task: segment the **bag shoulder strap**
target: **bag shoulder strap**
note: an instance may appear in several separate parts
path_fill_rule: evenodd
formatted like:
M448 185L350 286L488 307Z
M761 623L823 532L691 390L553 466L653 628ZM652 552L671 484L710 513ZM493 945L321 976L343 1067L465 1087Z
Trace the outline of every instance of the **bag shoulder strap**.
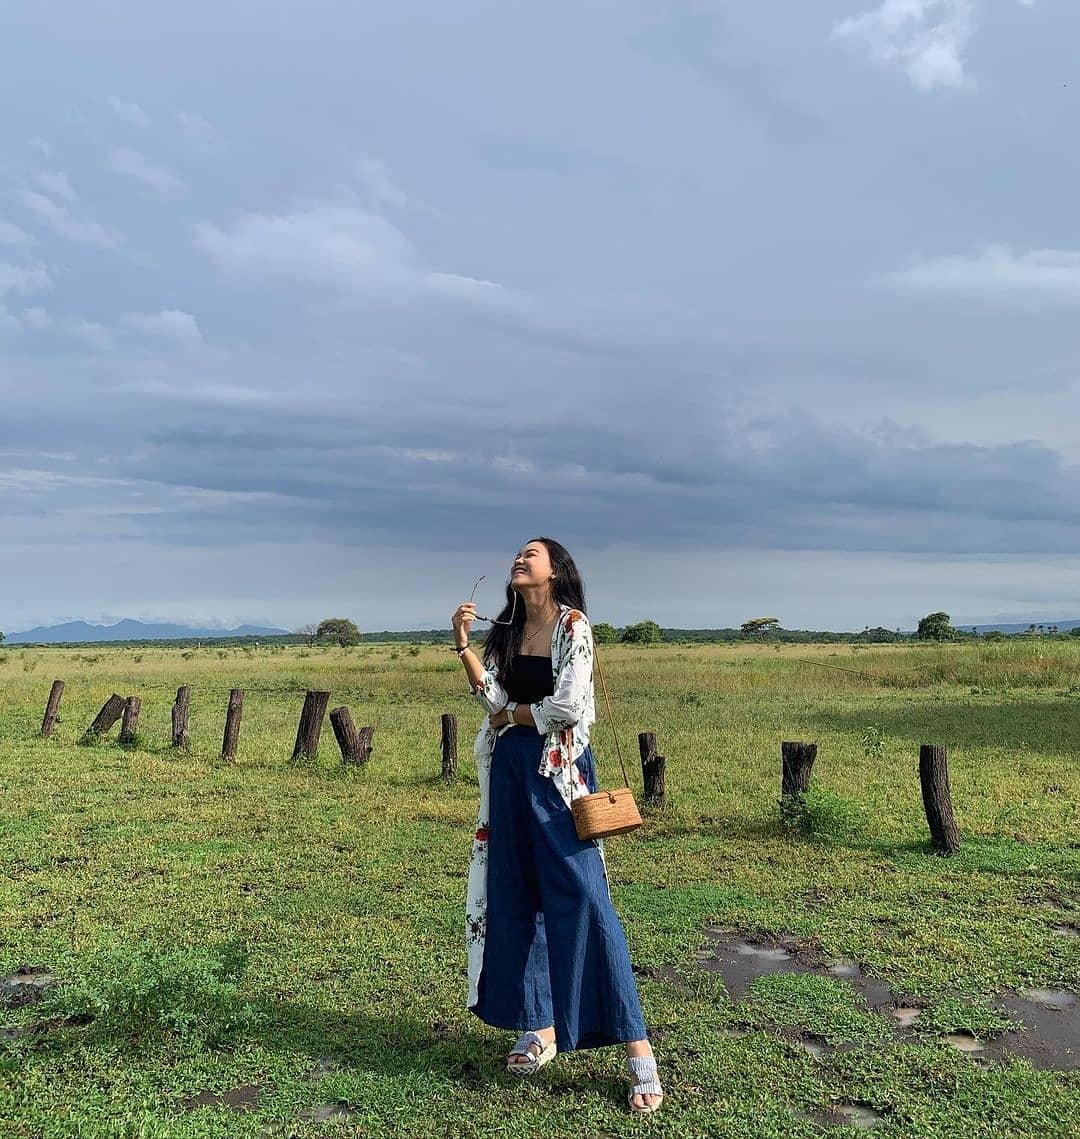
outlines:
M616 729L608 690L597 650L595 634L593 640L594 666L600 677L609 723L615 743L616 750L624 778L625 787L630 788L629 779L623 758L618 733Z

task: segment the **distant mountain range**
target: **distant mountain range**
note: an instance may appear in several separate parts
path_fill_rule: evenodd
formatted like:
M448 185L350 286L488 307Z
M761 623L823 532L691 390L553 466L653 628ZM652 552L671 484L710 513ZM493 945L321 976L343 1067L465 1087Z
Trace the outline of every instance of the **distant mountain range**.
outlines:
M1060 633L1065 633L1076 627L1080 626L1080 619L1053 621L1041 621L1018 623L978 623L974 625L967 623L963 624L957 623L953 626L959 630L969 631L974 628L980 633L998 631L1008 634L1028 632L1034 622L1036 629L1044 631L1055 626Z
M242 625L234 629L210 629L171 624L148 624L132 619L124 619L113 625L96 625L80 620L48 627L38 627L5 636L4 644L49 644L157 640L183 640L287 635L288 630L251 625Z

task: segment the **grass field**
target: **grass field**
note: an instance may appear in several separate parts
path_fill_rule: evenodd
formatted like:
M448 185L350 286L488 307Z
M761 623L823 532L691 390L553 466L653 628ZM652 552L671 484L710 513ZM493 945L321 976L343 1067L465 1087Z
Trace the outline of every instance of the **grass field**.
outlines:
M1005 1027L991 1005L1003 991L1079 987L1080 865L1080 643L1016 642L929 647L610 647L604 657L624 746L639 791L635 733L652 729L667 760L668 803L640 832L607 842L609 870L669 1097L656 1117L630 1118L621 1049L586 1050L559 1057L531 1081L504 1073L509 1034L488 1028L465 1009L464 894L477 791L470 744L481 715L446 647L0 650L0 976L26 964L48 968L61 983L40 1002L1 1010L0 1031L0 1137L437 1136L800 1136L865 1133L814 1122L815 1112L847 1103L876 1111L875 1136L1075 1136L1080 1115L1080 1076L1004 1059L982 1065L939 1039L952 1030L987 1038ZM707 969L708 926L752 938L782 937L823 957L854 961L923 1010L912 1031L899 1034L842 979L823 973L765 975L733 1002L718 971ZM377 731L367 767L344 769L328 724L315 762L288 764L305 688L325 688ZM945 743L963 850L947 860L929 852L916 771L919 743ZM777 821L781 739L817 740L814 795L802 829L789 833ZM111 691L143 696L140 745L76 742ZM439 713L461 719L461 779L449 789L439 779ZM179 684L193 685L191 751L168 748L169 710ZM238 764L219 761L229 687L246 690ZM66 680L61 722L51 740L36 739L51 679ZM602 784L619 778L609 732L602 720L593 734ZM209 1093L248 1102L246 1111L190 1100ZM831 1046L817 1058L797 1044L798 1029Z

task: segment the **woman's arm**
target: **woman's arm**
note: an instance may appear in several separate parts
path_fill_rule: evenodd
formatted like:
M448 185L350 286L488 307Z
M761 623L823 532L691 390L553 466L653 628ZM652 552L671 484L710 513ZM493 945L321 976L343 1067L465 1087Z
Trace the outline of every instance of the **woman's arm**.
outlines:
M585 615L573 609L562 619L568 624L569 642L564 652L553 694L530 706L530 711L538 731L544 733L573 726L580 721L585 711L592 683L593 643L591 626Z
M473 693L489 715L505 707L508 701L508 696L493 674L485 668L479 656L469 647L458 653L466 672ZM459 650L468 645L471 626L476 619L475 603L467 602L461 605L452 617L456 645Z

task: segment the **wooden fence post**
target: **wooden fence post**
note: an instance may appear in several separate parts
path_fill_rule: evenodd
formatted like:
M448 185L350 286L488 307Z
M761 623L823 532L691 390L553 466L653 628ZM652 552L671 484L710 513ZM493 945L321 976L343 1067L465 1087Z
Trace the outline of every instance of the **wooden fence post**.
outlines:
M222 758L233 762L236 758L238 741L241 725L243 702L243 690L231 689L226 719L223 743Z
M665 757L657 754L655 733L645 732L638 735L644 790L643 802L645 806L653 808L663 808L665 799Z
M947 750L944 746L932 745L920 745L919 772L924 808L935 850L944 855L956 853L960 848L960 838L953 811L948 779Z
M124 712L125 704L124 698L118 694L114 693L108 699L84 734L82 742L88 742L105 734L116 722Z
M330 696L330 692L310 690L306 693L291 761L296 761L302 757L314 759L317 754L323 721Z
M364 726L359 729L359 763L366 763L370 757L373 747L373 735L375 730L373 726Z
M362 754L363 746L350 712L346 705L331 710L329 716L342 756L343 763L350 764L358 764L363 762L366 757Z
M135 742L141 709L141 698L137 696L128 696L125 702L122 725L119 736L119 744L123 747L131 747Z
M61 680L55 680L52 685L45 712L40 733L42 738L47 738L52 732L59 719L60 702L65 688L65 682Z
M172 710L172 748L186 748L189 744L188 723L190 707L191 688L187 684L178 688L176 698Z
M787 819L797 814L802 807L803 795L809 787L811 770L817 755L817 743L782 742L782 783L780 809L781 817Z
M442 714L441 719L442 779L449 785L455 781L457 772L457 722L455 714Z

